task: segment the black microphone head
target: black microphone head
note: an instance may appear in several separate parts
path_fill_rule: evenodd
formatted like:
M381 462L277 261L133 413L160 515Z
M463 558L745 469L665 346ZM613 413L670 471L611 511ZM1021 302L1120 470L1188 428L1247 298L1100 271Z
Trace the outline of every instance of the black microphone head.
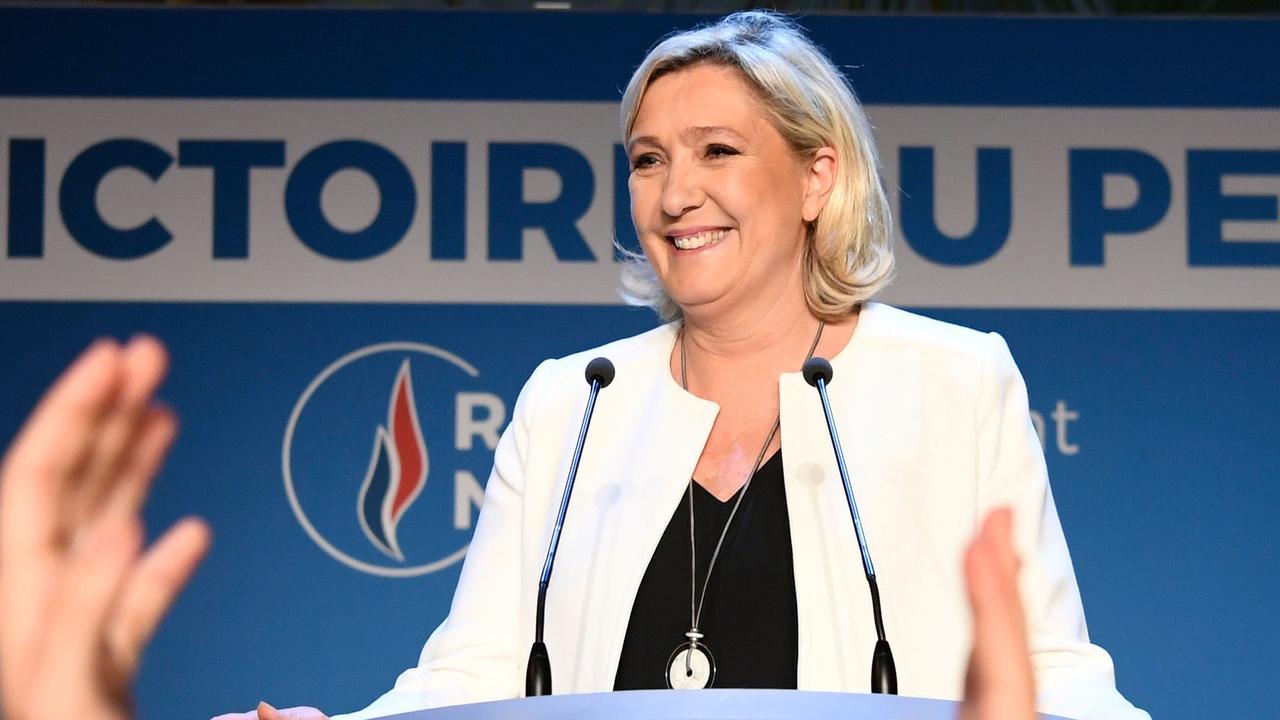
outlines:
M814 356L809 359L804 363L802 371L804 379L812 386L817 387L817 383L820 378L826 385L831 382L833 375L833 370L829 361L822 357Z
M596 357L588 363L585 372L586 381L590 384L598 380L601 388L607 387L612 381L615 375L615 368L612 362L605 357Z

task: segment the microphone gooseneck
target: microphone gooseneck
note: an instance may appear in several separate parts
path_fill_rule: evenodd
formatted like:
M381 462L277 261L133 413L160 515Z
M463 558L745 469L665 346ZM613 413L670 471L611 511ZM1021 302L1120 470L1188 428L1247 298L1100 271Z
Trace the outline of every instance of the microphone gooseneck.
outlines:
M552 694L552 683L550 661L544 639L545 609L546 596L561 533L594 407L599 391L611 383L615 374L614 365L606 357L596 357L586 366L585 377L590 389L580 431L570 465L562 497L539 582L536 610L535 637L527 664L525 693L528 697Z
M802 372L805 381L816 388L820 397L839 472L841 477L857 540L871 597L874 622L878 640L874 648L871 674L871 689L873 693L897 694L896 666L884 630L878 586L874 568L865 537L829 401L827 387L833 376L833 369L826 359L815 356L805 362Z

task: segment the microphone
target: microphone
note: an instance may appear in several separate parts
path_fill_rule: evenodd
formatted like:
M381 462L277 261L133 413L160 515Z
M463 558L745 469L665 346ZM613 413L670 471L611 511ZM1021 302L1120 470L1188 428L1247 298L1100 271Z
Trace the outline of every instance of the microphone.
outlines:
M532 646L527 667L525 693L527 697L550 695L553 691L549 656L543 639L544 633L546 595L562 529L594 407L599 391L611 383L615 374L614 365L606 357L596 357L587 364L584 377L591 387L580 431L572 458L540 580L537 601L535 633L535 640Z
M886 638L883 623L879 593L874 568L867 544L833 417L827 392L827 386L831 381L834 372L831 365L825 358L813 357L804 363L802 373L806 382L817 389L820 397L839 472L842 480L871 596L874 621L878 639L874 649L871 673L871 689L873 693L897 695L897 683L896 668L890 646Z

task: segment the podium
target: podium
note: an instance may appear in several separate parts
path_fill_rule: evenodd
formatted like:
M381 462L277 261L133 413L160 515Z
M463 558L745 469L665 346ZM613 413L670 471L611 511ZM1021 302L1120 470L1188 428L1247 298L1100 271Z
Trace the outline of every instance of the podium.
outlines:
M703 690L646 690L537 697L463 705L384 716L381 720L827 720L955 720L959 702L885 695L785 690L707 689ZM1040 715L1041 720L1067 720L1056 716Z

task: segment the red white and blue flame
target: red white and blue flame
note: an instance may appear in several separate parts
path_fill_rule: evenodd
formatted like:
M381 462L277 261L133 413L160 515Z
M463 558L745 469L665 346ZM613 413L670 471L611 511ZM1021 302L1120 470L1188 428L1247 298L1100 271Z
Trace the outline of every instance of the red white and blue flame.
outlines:
M371 459L359 492L357 510L361 527L369 541L384 554L403 563L404 557L397 539L397 528L401 519L420 494L425 484L428 467L427 447L423 439L415 405L409 362L406 358L398 371L389 402L387 426L377 426Z

